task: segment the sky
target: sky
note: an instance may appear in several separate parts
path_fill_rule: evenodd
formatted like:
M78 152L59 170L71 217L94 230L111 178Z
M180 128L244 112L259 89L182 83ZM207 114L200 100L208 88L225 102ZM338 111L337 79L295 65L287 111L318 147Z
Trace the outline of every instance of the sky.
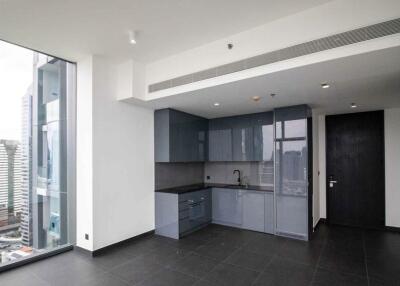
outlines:
M33 52L30 50L6 43L0 40L0 139L16 140L20 141L21 137L22 103L22 99L33 80Z

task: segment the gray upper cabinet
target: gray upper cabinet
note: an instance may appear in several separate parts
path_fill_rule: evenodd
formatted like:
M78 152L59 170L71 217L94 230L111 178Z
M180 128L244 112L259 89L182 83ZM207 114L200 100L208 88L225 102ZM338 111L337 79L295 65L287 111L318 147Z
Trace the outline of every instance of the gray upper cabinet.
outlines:
M273 161L274 143L274 135L273 116L273 112L266 112L264 113L257 113L252 116L253 123L254 147L254 161Z
M264 199L265 193L257 191L250 191L246 190L241 192L242 196L243 208L243 217L242 228L255 231L264 232L265 224L265 204Z
M155 162L194 162L209 161L213 162L224 161L269 161L273 160L273 112L268 112L236 116L212 119L210 120L182 112L171 109L164 109L155 111Z
M208 128L208 120L200 117L171 109L155 110L155 162L198 162L205 161L208 156L207 132Z
M209 120L209 142L208 146L209 154L209 161L268 161L273 159L273 112L260 113L236 116L213 119Z
M208 150L209 154L208 161L233 161L232 140L233 135L232 128L229 118L218 118L216 119L209 120L208 145Z
M213 188L212 193L212 221L215 223L231 226L241 227L242 223L242 197L239 190L235 189Z
M233 152L233 161L254 161L254 143L253 126L252 115L244 115L242 116L230 117L233 134L233 144L232 148Z

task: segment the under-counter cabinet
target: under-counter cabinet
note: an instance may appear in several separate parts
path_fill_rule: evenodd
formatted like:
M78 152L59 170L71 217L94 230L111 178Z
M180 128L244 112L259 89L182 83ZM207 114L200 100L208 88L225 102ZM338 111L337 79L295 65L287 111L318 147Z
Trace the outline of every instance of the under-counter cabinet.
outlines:
M205 189L192 192L181 194L158 192L155 193L155 234L177 239L183 236L199 229L205 226L211 222L211 189Z
M254 190L242 189L216 188L212 188L212 223L219 224L273 234L274 232L274 197L273 192L258 191Z
M239 189L213 188L212 191L212 219L213 223L237 227L241 227L242 223L242 197Z
M244 190L240 191L242 199L243 207L242 214L243 212L242 228L255 231L264 232L265 226L265 196L264 192L256 191Z

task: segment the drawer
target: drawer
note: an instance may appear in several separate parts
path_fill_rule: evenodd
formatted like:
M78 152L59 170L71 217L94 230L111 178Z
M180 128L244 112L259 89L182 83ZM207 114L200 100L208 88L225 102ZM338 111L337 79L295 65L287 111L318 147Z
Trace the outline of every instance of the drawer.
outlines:
M184 208L186 209L179 210L179 220L186 219L190 218L189 217L189 210L188 208Z
M181 234L191 230L194 226L190 220L188 219L184 219L179 221L179 234Z
M192 192L181 194L179 196L179 202L180 204L186 202L191 201L189 200L195 201L200 200L203 196L203 198L210 195L210 193L211 189L202 189L204 190L200 190Z
M181 211L185 210L189 208L189 203L186 199L186 201L183 201L179 202L178 208L180 212Z

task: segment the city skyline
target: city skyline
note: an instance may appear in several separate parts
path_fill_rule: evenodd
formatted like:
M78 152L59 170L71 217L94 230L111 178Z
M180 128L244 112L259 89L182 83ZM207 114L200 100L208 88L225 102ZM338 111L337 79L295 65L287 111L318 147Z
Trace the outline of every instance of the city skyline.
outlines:
M4 42L0 40L0 77L2 80L0 87L0 139L7 140L16 140L21 141L22 126L21 119L22 107L21 102L22 98L33 81L33 52L30 50Z

